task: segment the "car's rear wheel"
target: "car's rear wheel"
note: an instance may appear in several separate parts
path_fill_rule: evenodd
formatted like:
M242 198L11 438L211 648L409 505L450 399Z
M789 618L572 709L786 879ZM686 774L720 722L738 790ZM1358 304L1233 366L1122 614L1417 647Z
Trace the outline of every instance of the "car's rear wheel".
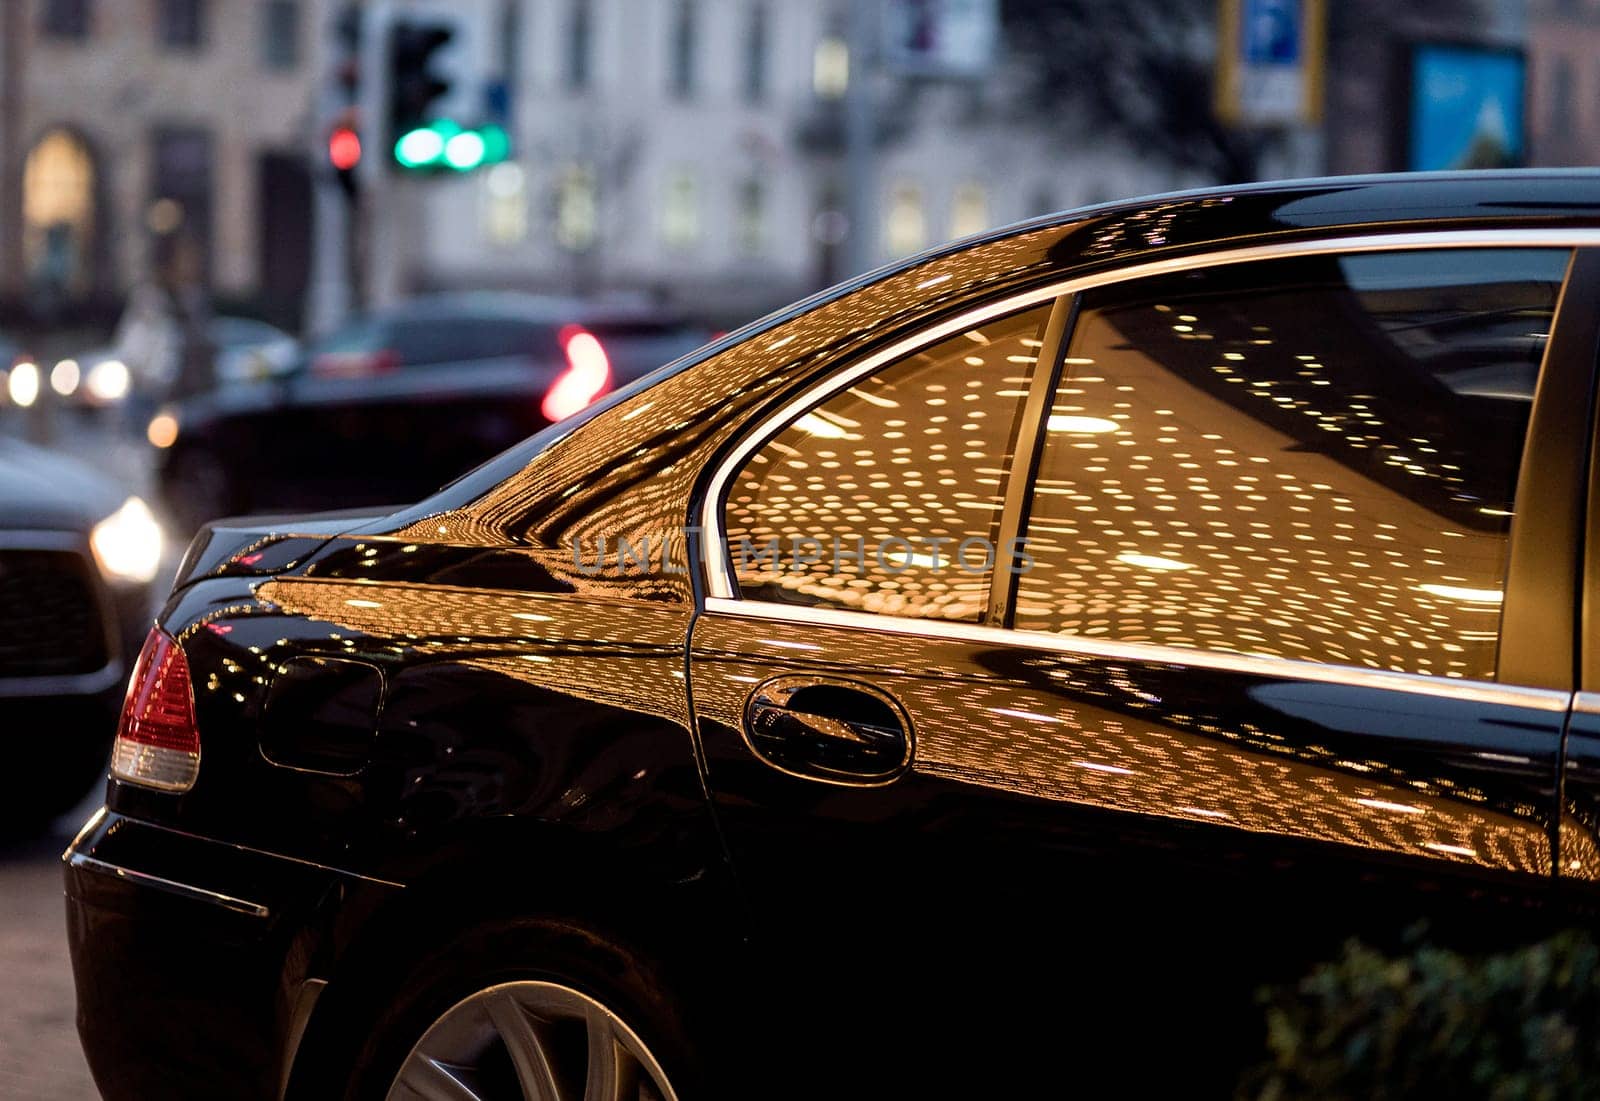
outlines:
M595 933L563 919L509 919L470 931L361 1000L370 1008L345 1004L337 1014L354 1031L354 1055L344 1090L321 1088L296 1074L308 1089L299 1096L340 1096L349 1101L667 1101L696 1096L696 1061L680 1011L653 966Z
M469 996L447 1010L429 1028L402 1063L386 1101L432 1101L437 1098L483 1099L500 1098L540 1101L678 1101L664 1069L642 1039L617 1013L591 996L567 986L543 981L519 981L496 985Z

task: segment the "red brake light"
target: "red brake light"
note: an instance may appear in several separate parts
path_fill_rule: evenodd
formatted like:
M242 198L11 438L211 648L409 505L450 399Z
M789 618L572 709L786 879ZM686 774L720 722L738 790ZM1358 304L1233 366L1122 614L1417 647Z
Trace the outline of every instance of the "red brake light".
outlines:
M550 422L560 421L584 409L606 390L610 382L610 364L603 346L593 334L577 326L569 326L560 331L559 337L569 365L557 379L545 396L540 410Z
M200 750L188 664L180 645L159 627L151 631L138 657L126 696L113 749L112 774L125 782L171 791L184 791L192 786L197 776Z

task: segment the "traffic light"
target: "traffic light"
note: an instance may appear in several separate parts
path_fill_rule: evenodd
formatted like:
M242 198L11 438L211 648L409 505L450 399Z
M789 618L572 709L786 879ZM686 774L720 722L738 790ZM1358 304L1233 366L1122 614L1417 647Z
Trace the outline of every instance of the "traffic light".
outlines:
M347 198L353 201L358 193L357 171L363 152L361 140L358 132L352 125L341 123L333 128L328 137L328 159L336 179Z
M419 159L402 154L402 148L416 148L428 140L415 137L434 120L432 109L436 102L452 93L452 82L434 68L438 53L455 37L455 28L448 24L401 21L391 26L388 44L389 145L395 152L395 161L403 168L422 167L433 158Z
M491 112L486 123L482 89L475 89L473 78L460 68L461 56L472 39L471 23L453 23L441 17L430 21L402 20L391 26L388 39L389 85L389 148L393 164L403 171L415 173L463 173L510 158L510 135Z

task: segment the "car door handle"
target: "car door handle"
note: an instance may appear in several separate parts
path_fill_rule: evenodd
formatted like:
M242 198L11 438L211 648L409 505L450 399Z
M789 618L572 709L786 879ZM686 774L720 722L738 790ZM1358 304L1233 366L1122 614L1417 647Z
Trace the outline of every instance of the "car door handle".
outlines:
M764 682L750 695L745 712L745 738L754 755L780 770L802 777L840 784L871 785L890 782L910 764L912 745L909 722L898 704L885 693L862 683L791 676Z

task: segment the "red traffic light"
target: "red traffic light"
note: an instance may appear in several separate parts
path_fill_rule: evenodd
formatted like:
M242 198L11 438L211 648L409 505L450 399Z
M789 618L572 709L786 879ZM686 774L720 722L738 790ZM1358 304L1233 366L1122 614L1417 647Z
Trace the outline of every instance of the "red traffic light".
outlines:
M340 171L350 171L357 167L362 155L362 146L360 138L355 130L345 125L333 130L329 138L328 147L329 160L334 168Z

